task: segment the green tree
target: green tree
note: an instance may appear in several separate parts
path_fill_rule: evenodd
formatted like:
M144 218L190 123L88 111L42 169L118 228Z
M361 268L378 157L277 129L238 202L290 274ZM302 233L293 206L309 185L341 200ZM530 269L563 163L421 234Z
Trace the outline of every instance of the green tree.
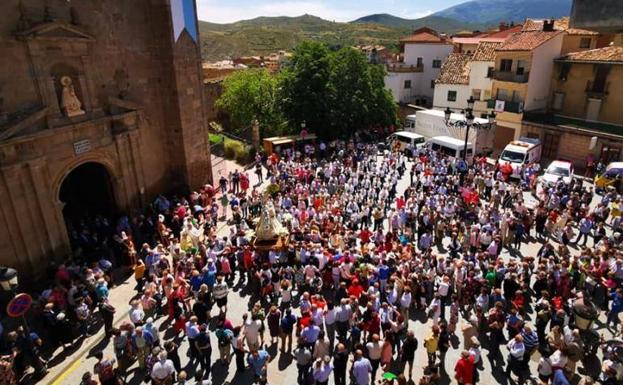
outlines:
M384 65L369 65L368 69L371 85L371 90L372 94L369 100L368 107L369 113L373 118L371 125L374 126L386 127L392 125L398 125L398 107L389 89L385 88L384 79L386 75L386 71Z
M330 52L326 46L317 42L307 41L302 43L295 49L289 66L282 71L283 80L282 84L283 106L284 113L295 130L302 122L306 122L308 128L322 137L331 137L331 127L329 123L331 118L331 94L329 88L329 81L331 72L330 63Z
M361 52L350 47L345 47L333 52L321 43L304 42L295 50L291 65L283 74L284 113L295 129L302 121L306 121L310 130L325 138L348 137L356 130L396 124L397 119L397 107L389 91L385 89L384 82L385 71L382 66L369 63Z
M362 53L350 47L340 49L331 56L331 67L330 86L332 93L332 121L335 131L341 136L347 136L355 130L369 127L370 123L374 121L374 117L370 115L369 105L372 94L372 84L366 58Z
M283 134L288 131L288 127L281 110L280 83L280 78L269 73L263 70L247 70L237 71L224 80L223 93L216 102L216 106L229 114L235 132L240 133L248 129L254 119L258 119L261 137Z

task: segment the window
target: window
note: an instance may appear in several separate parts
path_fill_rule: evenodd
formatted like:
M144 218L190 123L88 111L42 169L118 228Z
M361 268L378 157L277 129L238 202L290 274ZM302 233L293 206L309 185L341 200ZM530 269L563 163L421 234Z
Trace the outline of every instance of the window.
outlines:
M447 97L447 101L455 102L457 98L457 91L448 91Z
M500 71L503 72L510 72L512 68L512 59L502 59L500 63Z
M525 71L525 61L523 60L518 60L517 65L516 74L519 75L523 75Z
M405 80L404 83L404 88L406 89L410 89L411 87L411 80Z
M422 57L418 57L417 60L417 67L422 67L423 65L423 59Z
M521 96L519 91L513 91L512 96L512 102L520 102L521 100Z
M435 80L433 80L435 79L431 80L431 88L434 89L435 87Z
M571 68L571 63L567 62L565 62L560 66L560 70L559 74L558 79L562 81L566 81L568 77L568 74Z
M479 101L481 97L481 90L479 89L472 89L472 98L473 96L474 100Z
M494 67L488 67L487 72L486 78L492 78L493 76L494 71Z
M558 111L562 109L564 101L565 95L564 93L559 92L555 92L554 94L554 98L552 106L552 109Z
M434 59L432 62L432 67L435 68L441 68L441 64L442 64L441 60L437 59Z
M507 90L503 89L497 89L497 93L496 98L497 100L501 100L508 101L509 99L509 95Z
M590 48L591 44L591 38L581 38L580 41L580 46L578 47L582 48L587 49L585 48Z

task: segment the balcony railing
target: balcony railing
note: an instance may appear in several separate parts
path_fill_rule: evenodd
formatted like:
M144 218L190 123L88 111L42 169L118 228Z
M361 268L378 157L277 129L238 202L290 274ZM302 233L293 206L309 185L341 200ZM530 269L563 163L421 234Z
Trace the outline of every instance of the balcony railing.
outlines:
M598 86L592 81L588 79L585 90L587 97L597 99L603 99L607 98L610 82L603 83Z
M504 112L518 113L522 113L523 111L523 102L504 101ZM495 99L491 99L487 101L487 108L492 109L496 108L495 107L496 101Z
M509 82L522 83L527 83L529 78L529 72L525 72L522 74L518 74L514 72L510 72L495 70L492 77L496 80Z
M389 63L391 64L387 64L387 68L386 68L388 72L423 72L424 70L424 66L422 65L410 65L402 63Z

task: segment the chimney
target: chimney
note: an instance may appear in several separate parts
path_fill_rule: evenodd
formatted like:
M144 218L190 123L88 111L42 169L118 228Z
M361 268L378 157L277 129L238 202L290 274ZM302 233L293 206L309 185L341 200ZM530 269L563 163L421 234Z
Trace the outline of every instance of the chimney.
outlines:
M550 19L548 20L544 20L543 25L543 31L547 32L551 32L554 31L554 19Z
M499 31L504 31L508 29L508 24L507 26L506 22L503 21L499 23Z

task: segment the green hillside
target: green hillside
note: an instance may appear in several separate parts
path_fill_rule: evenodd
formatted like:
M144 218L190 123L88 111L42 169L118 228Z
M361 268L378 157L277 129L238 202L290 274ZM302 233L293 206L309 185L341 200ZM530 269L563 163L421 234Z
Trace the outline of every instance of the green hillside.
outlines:
M419 19L413 22L397 26L361 22L345 23L333 22L309 15L304 15L297 17L261 17L229 24L218 24L200 21L199 26L201 35L202 51L203 58L210 61L227 59L242 56L263 55L280 50L291 50L304 40L316 40L324 42L332 46L341 46L363 44L380 44L397 50L398 39L409 34L412 29L426 25L441 32L451 33L470 27L468 24L439 17Z
M456 32L462 30L482 30L486 27L484 24L470 23L445 17L431 15L417 19L406 19L387 14L375 14L360 18L352 22L352 24L371 23L379 24L389 27L399 28L416 29L427 26L441 32Z

